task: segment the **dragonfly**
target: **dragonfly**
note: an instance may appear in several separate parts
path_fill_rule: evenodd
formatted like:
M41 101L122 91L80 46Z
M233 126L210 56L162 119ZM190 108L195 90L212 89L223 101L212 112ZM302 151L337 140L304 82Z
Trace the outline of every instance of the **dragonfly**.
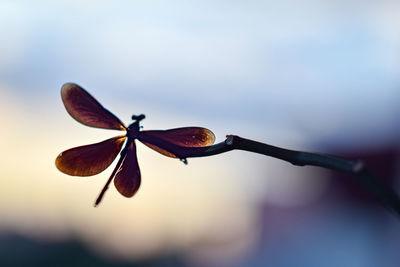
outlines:
M198 148L210 146L215 143L215 136L213 132L205 128L199 127L184 127L165 130L141 130L140 122L145 118L145 114L135 115L131 116L133 121L127 128L121 121L121 120L104 107L92 96L84 89L78 85L73 83L65 83L61 89L61 97L64 105L68 113L77 121L87 126L106 129L125 131L125 134L114 137L101 142L77 147L66 150L58 155L55 162L57 168L62 172L68 175L75 176L90 176L98 174L108 168L120 153L120 158L106 183L100 193L95 202L95 206L99 205L112 180L118 192L125 197L129 198L133 197L138 190L141 184L141 174L137 159L135 139L139 140L145 145L158 152L168 157L179 158L176 148ZM180 159L186 163L186 159Z

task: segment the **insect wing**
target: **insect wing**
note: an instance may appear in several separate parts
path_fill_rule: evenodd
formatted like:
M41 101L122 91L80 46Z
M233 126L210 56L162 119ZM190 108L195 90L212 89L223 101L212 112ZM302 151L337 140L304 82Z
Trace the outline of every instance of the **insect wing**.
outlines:
M121 166L117 172L115 176L114 183L117 189L123 196L128 197L132 197L136 193L140 186L141 182L141 176L136 154L136 146L133 140L129 145L129 146L125 155Z
M62 152L56 159L56 165L59 170L69 175L76 176L89 176L97 174L106 169L113 161L120 151L127 136L119 136L97 143L73 148Z
M153 144L152 141L155 138L180 146L185 147L200 147L209 146L213 144L215 140L215 136L212 131L205 128L199 127L184 127L182 128L178 128L166 130L159 130L141 131L138 139L147 146L166 156L172 157L176 157L172 151L168 151Z
M61 94L62 100L67 111L73 118L79 122L88 126L100 128L120 130L125 130L126 128L123 124L118 118L105 108L93 97L89 93L79 86L75 84L71 83L67 83L62 86L61 90Z

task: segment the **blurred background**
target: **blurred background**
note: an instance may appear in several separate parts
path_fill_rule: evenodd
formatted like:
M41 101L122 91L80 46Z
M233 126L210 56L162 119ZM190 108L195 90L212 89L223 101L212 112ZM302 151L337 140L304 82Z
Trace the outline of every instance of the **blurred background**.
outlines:
M121 133L86 127L73 120L64 109L60 96L60 87L66 82L75 82L84 88L128 125L132 114L145 114L144 129L164 129L187 126L200 126L212 129L220 143L228 133L287 148L336 154L352 159L363 159L379 177L399 191L400 161L400 88L400 2L395 0L371 1L319 1L313 0L287 1L16 1L0 0L0 165L0 265L59 266L321 266L398 266L398 253L400 246L400 222L383 208L349 176L313 167L296 167L276 159L241 151L235 151L207 158L190 159L187 166L176 160L165 157L138 143L137 150L143 185L132 199L123 198L112 185L98 209L93 207L94 200L108 178L115 163L101 174L91 177L70 177L58 171L53 163L59 153L72 147L98 142Z

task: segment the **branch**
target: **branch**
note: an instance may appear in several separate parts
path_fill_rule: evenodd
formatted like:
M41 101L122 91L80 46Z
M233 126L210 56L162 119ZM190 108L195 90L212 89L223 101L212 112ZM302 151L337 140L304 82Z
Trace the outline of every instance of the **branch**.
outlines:
M365 186L384 206L400 217L400 198L390 187L384 184L373 176L365 167L361 161L354 161L345 159L331 155L298 151L286 149L247 139L234 135L228 135L225 141L211 146L203 147L184 147L173 144L157 138L142 135L137 138L141 141L150 143L172 153L182 160L186 160L186 158L211 156L227 152L233 150L242 150L256 153L280 159L289 162L294 165L299 166L316 166L328 169L339 171L350 174L358 178L359 182Z

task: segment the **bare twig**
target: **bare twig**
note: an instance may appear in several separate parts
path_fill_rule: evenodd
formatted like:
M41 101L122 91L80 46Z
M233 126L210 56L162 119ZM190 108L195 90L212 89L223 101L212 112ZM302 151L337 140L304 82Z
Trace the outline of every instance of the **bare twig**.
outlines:
M373 176L365 167L361 161L354 161L341 158L336 156L324 154L290 150L262 143L247 139L234 135L228 135L225 141L211 146L194 148L184 147L169 143L163 140L152 137L148 140L146 136L140 136L139 139L144 142L149 141L153 144L172 153L182 160L193 157L204 157L219 154L233 150L242 150L257 153L276 158L289 162L294 165L299 166L316 166L328 169L335 170L354 175L369 191L373 193L378 200L387 208L400 216L400 199L396 193L388 186L384 184Z

